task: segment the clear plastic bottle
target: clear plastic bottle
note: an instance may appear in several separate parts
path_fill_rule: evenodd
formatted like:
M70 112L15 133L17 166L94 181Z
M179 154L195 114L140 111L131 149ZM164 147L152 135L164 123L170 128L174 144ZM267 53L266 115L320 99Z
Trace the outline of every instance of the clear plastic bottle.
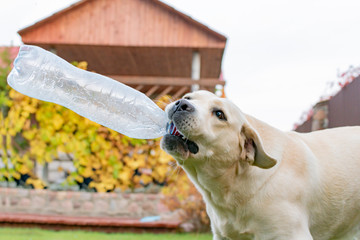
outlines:
M8 84L17 91L34 98L62 105L91 120L132 138L147 139L157 138L166 134L166 130L167 118L165 112L161 109L150 99L144 94L113 79L77 68L59 57L39 47L27 45L23 45L20 49L19 53L14 63L14 67L8 77Z

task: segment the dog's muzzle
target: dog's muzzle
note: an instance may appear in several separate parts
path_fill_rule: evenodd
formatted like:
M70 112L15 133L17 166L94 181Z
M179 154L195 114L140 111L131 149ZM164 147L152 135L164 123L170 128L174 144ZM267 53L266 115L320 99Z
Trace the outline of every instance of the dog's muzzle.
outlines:
M180 129L176 126L176 122L180 122L190 114L194 112L195 110L194 106L190 104L187 100L183 99L177 101L174 105L168 112L168 116L170 120L166 128L168 134L164 135L164 140L168 142L165 146L168 150L176 146L169 146L176 144L181 145L184 151L188 151L191 153L196 154L199 150L198 145L194 142L185 137L183 133L182 134Z

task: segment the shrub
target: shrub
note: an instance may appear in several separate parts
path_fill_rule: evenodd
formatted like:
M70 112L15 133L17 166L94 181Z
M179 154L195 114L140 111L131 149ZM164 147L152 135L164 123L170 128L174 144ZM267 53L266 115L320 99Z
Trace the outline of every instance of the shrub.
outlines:
M172 210L180 208L184 210L182 216L183 220L192 224L195 229L202 231L208 229L209 221L200 195L182 170L178 173L170 166L175 164L171 156L160 149L160 139L150 140L132 139L80 116L68 109L59 105L42 101L22 95L6 85L6 78L11 69L8 54L3 54L3 61L8 64L0 69L0 104L1 108L0 121L0 150L2 161L0 165L0 182L15 182L19 185L38 189L45 188L47 184L34 174L34 165L52 161L58 157L59 153L66 153L72 160L76 170L68 173L67 184L79 184L83 189L101 192L109 192L119 188L123 190L132 190L153 184L164 186L163 191L165 196L164 203ZM171 97L163 96L157 103L162 109L171 101ZM87 62L74 62L73 64L86 70Z
M3 162L0 172L0 180L23 182L36 188L45 188L45 184L33 174L34 164L43 164L57 158L59 153L66 153L73 161L76 171L70 173L66 181L70 184L79 184L82 188L94 190L100 192L108 192L118 188L125 190L139 188L153 183L165 185L168 180L168 174L171 168L168 163L173 159L160 149L160 139L150 140L142 140L129 138L78 115L65 107L25 96L6 86L5 93L6 101L2 101L2 107L7 107L8 111L3 111L0 117L1 124L0 129L0 146ZM74 62L78 67L86 68L87 64L83 62ZM159 103L164 105L163 101L167 101L168 97L164 96Z
M165 196L163 202L168 206L170 210L183 209L181 216L183 222L187 223L190 229L187 230L203 232L210 230L210 221L208 216L206 212L206 208L201 195L194 186L188 178L184 171L179 169L176 179L169 184L168 186L164 187L162 192Z

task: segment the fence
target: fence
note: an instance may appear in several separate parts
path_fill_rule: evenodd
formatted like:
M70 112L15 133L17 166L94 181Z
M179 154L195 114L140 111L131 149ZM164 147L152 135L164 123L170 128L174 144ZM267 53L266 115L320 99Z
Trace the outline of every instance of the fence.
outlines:
M181 222L180 218L181 210L175 211L170 211L163 203L163 197L161 194L137 193L101 193L62 191L40 190L13 188L0 188L0 225L40 226L40 227L60 229L69 228L85 228L95 230L116 231L156 231L156 232L176 230L180 226ZM151 217L155 217L156 221L146 222L141 221L142 218Z

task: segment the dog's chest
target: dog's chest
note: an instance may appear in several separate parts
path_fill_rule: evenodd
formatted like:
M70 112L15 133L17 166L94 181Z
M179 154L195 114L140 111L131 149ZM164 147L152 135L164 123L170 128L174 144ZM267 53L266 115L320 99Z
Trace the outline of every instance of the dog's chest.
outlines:
M212 223L212 227L223 237L227 237L229 239L253 239L253 235L250 226L252 225L254 213L252 212L253 207L251 203L245 203L242 200L241 194L236 194L237 190L232 188L228 178L224 179L219 178L215 181L206 177L205 179L204 174L197 177L195 182L200 188L207 206L208 213Z
M217 207L213 206L209 206L209 215L213 225L222 237L226 237L230 239L253 239L254 235L251 232L251 218L250 214L245 208L241 210L237 209L231 209L233 210L225 209L227 210Z

